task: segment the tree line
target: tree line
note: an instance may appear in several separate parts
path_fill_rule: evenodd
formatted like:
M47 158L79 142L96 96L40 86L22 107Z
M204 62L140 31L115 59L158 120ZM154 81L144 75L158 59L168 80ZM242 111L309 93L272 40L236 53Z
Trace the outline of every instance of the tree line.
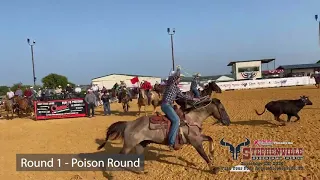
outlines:
M69 81L67 77L65 76L53 73L50 74L42 78L41 83L42 81L43 86L37 85L33 88L36 90L40 89L38 88L42 88L46 87L51 89L55 89L56 88L60 85L63 89L64 88L69 84L74 87L75 87L75 84ZM21 83L16 83L12 85L14 86L9 87L7 86L0 86L0 96L4 96L8 92L9 88L14 92L16 91L19 85L23 91L27 88L28 88L34 85L25 85Z

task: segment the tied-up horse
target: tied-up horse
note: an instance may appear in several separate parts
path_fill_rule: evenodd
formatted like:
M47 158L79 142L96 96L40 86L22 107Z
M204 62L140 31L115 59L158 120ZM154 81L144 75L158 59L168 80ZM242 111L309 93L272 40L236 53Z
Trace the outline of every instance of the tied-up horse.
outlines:
M201 133L202 125L203 121L209 117L213 116L225 125L230 125L230 120L224 107L219 99L209 99L184 106L184 104L179 104L182 106L179 110L176 106L175 109L180 118L180 123L179 132L177 135L175 147L176 150L180 149L182 145L186 145L188 144L192 145L206 162L214 173L217 173L218 169L213 166L213 141L211 137ZM124 141L123 147L119 154L127 154L131 152L131 150L135 149L137 154L143 154L145 147L151 143L167 145L168 133L171 124L167 117L158 114L153 116L143 116L133 121L122 121L112 124L107 130L105 142L98 147L98 150L102 149L110 138L112 140L122 138ZM203 141L208 141L210 145L209 148L209 157L203 148Z

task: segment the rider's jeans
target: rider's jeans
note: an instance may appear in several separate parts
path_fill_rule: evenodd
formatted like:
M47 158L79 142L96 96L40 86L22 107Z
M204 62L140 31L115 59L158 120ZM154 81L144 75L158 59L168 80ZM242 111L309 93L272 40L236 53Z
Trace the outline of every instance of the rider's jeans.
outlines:
M161 110L166 114L171 122L170 132L169 133L168 137L169 141L169 145L173 146L175 144L175 140L178 132L179 126L179 121L180 121L179 117L176 113L172 106L171 105L167 103L163 103L161 106Z
M194 95L195 98L200 98L200 94L198 90L195 88L193 88L192 91Z

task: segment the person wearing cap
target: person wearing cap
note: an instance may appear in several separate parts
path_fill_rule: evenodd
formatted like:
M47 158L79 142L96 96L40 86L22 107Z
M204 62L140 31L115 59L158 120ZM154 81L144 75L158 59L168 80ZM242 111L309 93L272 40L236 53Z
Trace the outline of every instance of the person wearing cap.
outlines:
M73 91L72 86L71 88L70 84L67 84L66 91L68 93L72 93Z
M62 92L62 88L60 84L55 90L55 94L56 94L60 95Z
M75 88L75 93L79 93L77 94L81 93L82 89L81 89L80 85L76 85L78 86Z
M148 100L148 105L152 104L151 103L150 90L151 92L152 87L150 83L145 80L143 80L143 82L140 87L142 89L144 89Z
M88 115L86 116L91 117L91 114L93 118L95 114L93 113L95 113L94 110L97 99L96 96L90 88L88 91L88 92L85 97L85 102L86 102L88 106L87 111L88 109L87 114ZM91 110L92 114L90 112Z
M171 125L170 130L168 136L168 141L169 149L174 151L174 147L175 141L179 128L180 119L173 108L173 101L174 101L178 98L189 100L200 100L183 94L179 87L178 88L178 84L180 81L180 66L178 66L176 72L173 71L168 79L163 96L161 107L161 110L164 112L171 122Z
M199 79L200 75L201 74L197 73L194 75L194 77L191 83L190 90L194 95L195 98L200 98L200 92L197 87L199 86L197 85L200 85Z
M110 106L110 96L108 92L106 91L104 91L102 97L101 95L101 99L103 103L104 110L104 114L105 116L107 115L111 115Z
M119 89L118 98L118 102L121 103L122 93L122 91L127 91L128 96L129 94L130 101L132 101L132 98L131 93L127 87L127 85L123 82L125 81L120 81Z

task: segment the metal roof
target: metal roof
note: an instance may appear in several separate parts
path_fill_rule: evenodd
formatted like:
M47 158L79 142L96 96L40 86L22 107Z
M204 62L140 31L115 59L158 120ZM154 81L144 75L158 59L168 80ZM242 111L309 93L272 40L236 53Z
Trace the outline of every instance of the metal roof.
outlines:
M278 67L277 69L303 69L316 68L320 68L320 64L315 63L317 64L312 63L314 64L306 64L290 65L283 65Z
M248 60L238 61L234 61L230 62L227 66L231 66L236 63L243 62L248 62L257 61L261 61L261 63L264 63L262 64L267 63L274 61L276 59L274 58L270 59L266 59L254 60Z
M118 75L129 76L133 76L136 77L134 76L143 77L154 77L159 78L161 77L151 76L141 75L127 74L123 74L114 73L110 74L98 77L91 79L93 80L104 77L112 75Z

